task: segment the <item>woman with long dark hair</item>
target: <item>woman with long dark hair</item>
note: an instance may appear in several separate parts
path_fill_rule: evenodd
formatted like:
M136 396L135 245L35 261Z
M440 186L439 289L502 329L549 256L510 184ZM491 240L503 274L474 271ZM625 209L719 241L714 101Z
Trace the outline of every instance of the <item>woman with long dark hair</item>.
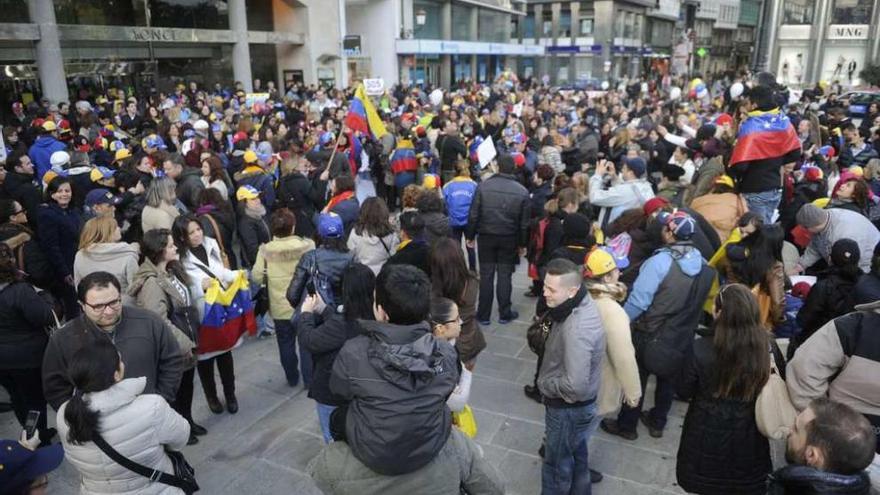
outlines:
M42 441L48 442L54 433L46 428L46 400L43 394L41 369L44 352L48 342L47 329L56 323L50 304L35 292L33 286L20 280L16 260L11 249L4 243L0 243L0 383L9 393L14 413L20 424L24 426L29 410L42 411L38 425Z
M342 292L343 314L339 314L332 308L326 306L317 293L306 297L302 305L302 312L299 322L299 344L312 355L314 370L308 396L316 401L317 414L325 442L329 443L332 438L330 434L330 415L336 407L346 404L347 400L332 393L329 385L334 359L346 341L363 333L357 320L374 320L373 305L373 297L375 285L375 275L369 267L356 262L347 269L342 281Z
M782 260L782 250L784 238L784 232L778 224L762 225L752 234L733 244L729 244L726 249L728 263L727 281L733 283L741 283L751 288L758 299L762 322L769 331L784 320L784 266Z
M215 279L223 285L231 283L236 279L237 272L224 267L217 241L205 235L197 218L190 213L176 218L172 230L172 234L179 253L182 265L191 282L189 286L196 307L199 311L199 321L203 320L205 293ZM223 407L218 398L214 375L214 364L216 363L220 376L226 402L226 410L233 415L238 412L238 403L235 393L235 380L232 350L243 342L243 335L232 347L213 352L198 354L198 373L202 383L209 409L216 414L222 413Z
M164 449L179 450L187 443L190 427L186 420L172 409L161 395L143 393L146 383L146 377L124 379L125 367L118 351L110 339L98 339L75 353L68 369L69 376L75 388L73 397L59 407L57 418L58 431L68 460L81 474L81 493L150 494L173 495L183 494L182 490L153 481L124 467L112 460L98 448L94 441L99 436L116 451L135 462L166 473L173 473L173 466Z
M748 287L740 284L723 286L716 296L714 336L696 339L691 357L684 366L678 386L678 395L691 401L684 422L677 458L676 474L679 485L688 492L703 494L733 493L742 494L765 494L765 479L772 469L768 440L758 430L755 417L755 403L770 374L771 358L782 374L785 367L782 356L763 326L757 300Z
M400 241L390 223L390 213L384 200L377 197L372 197L365 200L361 206L358 219L347 240L347 246L357 262L365 264L372 270L374 274L378 274L384 264L396 250Z
M206 236L215 239L229 263L229 268L234 269L238 267L237 257L232 247L236 232L236 220L235 213L230 202L222 196L220 191L209 186L200 192L198 198L199 206L195 212Z
M476 318L476 305L479 289L479 279L477 275L468 269L459 242L447 237L437 240L431 248L430 259L432 290L434 297L444 297L456 302L461 318L461 332L455 342L461 360L468 369L473 369L477 356L486 346L485 338Z
M196 435L203 435L208 432L205 428L195 423L192 417L193 386L196 362L196 341L199 325L198 311L189 288L190 279L180 262L179 252L169 229L154 229L144 233L141 245L141 251L145 258L133 278L128 295L133 298L139 307L151 310L161 317L172 331L185 357L185 370L172 407L190 423L191 433L188 444L197 443Z

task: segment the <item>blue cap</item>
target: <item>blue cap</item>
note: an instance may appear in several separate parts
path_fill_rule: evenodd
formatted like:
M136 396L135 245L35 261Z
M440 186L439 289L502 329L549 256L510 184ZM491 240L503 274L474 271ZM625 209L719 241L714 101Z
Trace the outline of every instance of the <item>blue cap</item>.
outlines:
M160 136L154 134L148 135L145 140L145 148L164 149L168 149L163 140Z
M321 238L342 238L344 231L344 227L341 217L335 213L331 212L327 213L322 213L319 215L318 226L318 233Z
M222 129L221 125L218 123L213 123L211 126L211 132L220 132Z
M329 131L325 131L320 135L319 139L319 143L321 146L325 146L331 142L335 139L333 132Z
M625 161L626 166L635 173L637 177L642 177L645 173L647 166L645 160L640 157L633 157L635 158L630 158Z
M110 190L103 188L97 188L90 191L85 198L85 206L89 207L93 207L100 204L118 205L121 199L115 196L114 196Z
M8 489L10 494L16 490L23 488L34 480L58 468L64 459L64 453L63 446L58 443L32 451L14 440L0 440L0 486L5 494Z

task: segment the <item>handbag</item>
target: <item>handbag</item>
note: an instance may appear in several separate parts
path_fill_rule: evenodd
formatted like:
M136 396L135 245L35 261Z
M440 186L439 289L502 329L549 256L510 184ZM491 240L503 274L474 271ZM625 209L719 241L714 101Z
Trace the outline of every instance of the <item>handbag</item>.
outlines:
M320 272L318 265L317 253L316 253L313 265L310 269L310 280L314 286L317 293L328 307L335 308L336 306L333 285L330 277Z
M265 314L269 311L269 295L268 280L267 261L264 256L263 271L262 286L254 296L254 315L261 316Z
M217 241L220 252L221 259L223 266L227 269L231 269L230 260L224 245L221 233L215 219L209 214L204 214L203 217L206 218L211 225L214 233L215 239Z
M458 412L453 412L453 424L469 438L474 438L477 433L477 424L472 410L469 405L465 405L462 411Z
M785 382L782 378L776 365L774 357L771 351L770 360L770 374L767 381L759 393L755 405L755 418L758 429L766 438L778 440L786 438L795 422L797 412L792 404Z
M545 315L533 322L527 330L526 336L529 347L535 354L543 356L545 344L552 326L552 321L547 313Z
M92 440L98 448L115 462L128 470L147 478L152 482L157 482L183 490L185 494L190 495L200 490L196 481L194 469L186 460L182 453L177 451L166 451L173 467L174 475L150 468L135 462L119 453L98 434L94 432Z

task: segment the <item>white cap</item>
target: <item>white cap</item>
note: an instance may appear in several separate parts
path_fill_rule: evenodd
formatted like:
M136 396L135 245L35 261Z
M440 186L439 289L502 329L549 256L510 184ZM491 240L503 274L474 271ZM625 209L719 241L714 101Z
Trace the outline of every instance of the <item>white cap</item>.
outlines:
M193 129L197 131L205 131L209 129L209 123L202 119L198 119L193 125Z
M50 163L53 168L60 168L66 165L70 162L70 155L65 151L55 151L50 157Z

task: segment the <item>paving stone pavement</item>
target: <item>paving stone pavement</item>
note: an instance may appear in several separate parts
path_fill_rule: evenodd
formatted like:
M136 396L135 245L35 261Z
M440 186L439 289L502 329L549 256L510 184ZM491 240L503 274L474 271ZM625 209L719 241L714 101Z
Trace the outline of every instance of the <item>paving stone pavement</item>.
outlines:
M202 493L208 495L243 494L255 495L272 494L309 495L320 493L305 472L307 464L323 446L313 401L308 399L302 387L291 388L285 383L274 338L251 340L235 351L236 380L240 411L235 415L214 415L208 409L197 381L194 404L194 418L210 431L197 445L186 447L183 451L196 470ZM533 378L536 359L526 345L525 334L536 300L523 297L528 285L524 265L520 265L514 277L513 301L521 319L506 325L499 325L495 314L491 326L484 329L488 346L478 359L472 387L471 402L478 425L477 438L487 457L499 470L511 495L535 495L540 493L540 460L537 451L543 436L543 407L525 397L521 388ZM633 443L600 432L590 441L590 466L605 474L605 479L592 487L595 495L652 495L685 493L675 484L675 459L686 403L675 402L664 438L652 439L640 424L640 438ZM78 493L79 474L68 462L50 476L50 494L65 495ZM20 431L12 413L0 414L0 438L16 438ZM647 403L653 402L650 388Z

